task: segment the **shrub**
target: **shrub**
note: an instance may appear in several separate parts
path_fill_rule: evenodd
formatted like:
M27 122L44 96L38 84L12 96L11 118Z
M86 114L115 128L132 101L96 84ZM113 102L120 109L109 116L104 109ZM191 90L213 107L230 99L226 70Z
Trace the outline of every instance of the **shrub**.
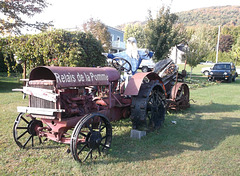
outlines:
M14 37L1 38L1 50L5 65L9 73L12 72L17 71L17 65L14 56L21 60L26 61L27 65L27 69L29 70L37 66L47 65L49 66L53 65L58 66L84 67L103 66L105 63L105 58L101 54L103 51L103 49L100 42L89 33L77 32L71 32L63 30L54 30L56 31L46 32L34 35L26 35ZM4 71L4 66L2 70Z

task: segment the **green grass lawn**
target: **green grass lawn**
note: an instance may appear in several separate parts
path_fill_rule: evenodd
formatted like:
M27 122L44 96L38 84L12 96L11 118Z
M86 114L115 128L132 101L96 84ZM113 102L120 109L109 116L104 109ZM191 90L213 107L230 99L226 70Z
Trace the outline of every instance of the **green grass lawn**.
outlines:
M205 67L213 67L213 65L199 65L201 64L197 65L197 66L193 68L193 76L196 75L201 76L204 74L201 73L201 69ZM191 68L187 63L186 67L186 71L190 74L191 70ZM178 64L179 68L180 71L184 69L184 64Z
M129 119L124 120L112 123L113 127L113 139L111 148L107 156L81 164L75 162L70 154L67 153L68 145L59 144L54 142L48 141L31 149L26 150L18 148L13 139L12 130L14 122L18 114L16 108L18 106L27 106L28 100L22 100L22 93L12 92L11 89L20 86L16 78L12 78L0 77L0 94L1 98L0 107L0 120L1 124L0 133L0 175L112 175L188 175L219 175L223 176L228 175L237 176L240 172L240 85L240 80L238 77L235 83L230 83L212 84L204 83L208 78L199 76L199 78L194 78L194 84L200 83L208 86L195 86L190 92L191 100L191 107L185 111L168 113L163 127L158 130L148 134L140 140L130 139L131 123ZM174 120L176 124L170 122Z

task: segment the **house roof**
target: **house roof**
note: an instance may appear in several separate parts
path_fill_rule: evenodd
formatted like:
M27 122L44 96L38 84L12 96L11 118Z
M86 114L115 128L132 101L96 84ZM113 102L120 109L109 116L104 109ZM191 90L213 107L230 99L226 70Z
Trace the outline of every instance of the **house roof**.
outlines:
M187 48L187 45L181 44L180 44L176 46L178 50L183 51L181 52L186 52Z
M124 31L118 29L113 27L107 26L108 28L119 32L124 33Z

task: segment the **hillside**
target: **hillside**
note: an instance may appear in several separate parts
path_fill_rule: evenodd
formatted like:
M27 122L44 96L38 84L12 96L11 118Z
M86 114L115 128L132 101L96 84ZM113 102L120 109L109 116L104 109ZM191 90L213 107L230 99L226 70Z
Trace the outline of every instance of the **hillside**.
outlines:
M214 26L225 25L233 25L240 26L240 6L217 6L215 7L201 8L188 11L181 12L175 13L177 14L179 18L178 23L182 23L186 26L194 26L199 25L206 24ZM121 30L124 30L124 27L129 24L133 25L138 23L138 24L142 25L146 24L146 21L136 21L124 24L115 27Z
M187 11L176 13L179 17L179 19L178 23L182 23L186 26L194 26L204 24L208 24L213 26L224 25L240 25L240 6L221 6L216 7L213 7L196 9L189 11Z

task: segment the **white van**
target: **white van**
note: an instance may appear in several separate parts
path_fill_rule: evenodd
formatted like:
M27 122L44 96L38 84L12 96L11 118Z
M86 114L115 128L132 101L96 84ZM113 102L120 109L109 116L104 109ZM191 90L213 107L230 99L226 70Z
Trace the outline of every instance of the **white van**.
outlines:
M142 72L145 72L152 71L155 66L156 63L151 59L147 60L143 59L139 67L140 70L141 68Z

